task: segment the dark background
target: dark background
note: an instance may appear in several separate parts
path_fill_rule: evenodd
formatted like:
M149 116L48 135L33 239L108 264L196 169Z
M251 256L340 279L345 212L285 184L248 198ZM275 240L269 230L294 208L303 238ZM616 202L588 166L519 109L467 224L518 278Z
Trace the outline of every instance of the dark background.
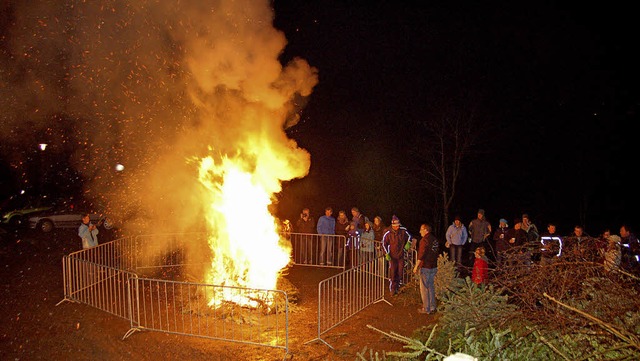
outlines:
M557 222L560 233L568 234L575 224L582 224L592 236L610 227L616 234L622 222L637 226L639 194L636 187L636 132L639 99L636 13L626 6L595 4L565 5L552 2L521 3L501 2L450 2L446 4L403 4L396 2L274 1L274 26L283 32L289 43L280 58L283 64L298 56L318 69L319 81L302 112L300 122L286 132L312 155L309 176L285 183L276 210L278 217L296 219L303 207L310 207L316 219L328 204L336 210L357 206L370 218L380 214L387 225L394 213L416 235L420 222L436 223L432 192L420 180L426 159L415 158L415 150L425 146L424 130L416 125L447 117L476 117L482 146L466 158L449 216L461 215L465 224L475 217L478 208L485 208L487 218L495 227L499 218L511 220L526 211L543 232L547 222ZM52 193L82 193L82 178L66 160L76 149L51 148L45 156L32 148L38 134L22 134L32 154L25 155L27 172L35 174L28 185ZM25 174L15 174L6 159L0 159L0 191L3 199L22 188ZM74 132L62 118L55 121L63 137ZM0 145L3 154L15 151ZM38 177L46 165L46 177ZM11 19L4 15L0 25ZM55 178L65 182L50 183Z
M317 1L275 1L275 26L284 32L289 42L282 61L298 55L319 69L320 80L303 113L302 121L288 132L313 157L308 177L288 183L281 197L280 211L296 218L302 207L309 206L317 218L327 204L347 211L356 205L368 216L382 215L386 224L394 213L415 233L420 222L434 222L431 198L415 168L425 161L412 157L411 150L422 146L423 138L415 123L445 116L466 115L471 107L483 125L484 141L480 152L470 155L465 164L450 216L460 214L467 225L481 207L495 228L498 218L514 219L526 211L543 232L547 222L556 222L561 233L568 234L575 224L582 224L593 237L610 227L616 234L621 223L638 224L638 193L634 176L636 144L633 124L638 122L638 72L632 11L628 8L601 4L573 6L550 3L454 2L444 5L425 4L411 5L383 2L342 3Z

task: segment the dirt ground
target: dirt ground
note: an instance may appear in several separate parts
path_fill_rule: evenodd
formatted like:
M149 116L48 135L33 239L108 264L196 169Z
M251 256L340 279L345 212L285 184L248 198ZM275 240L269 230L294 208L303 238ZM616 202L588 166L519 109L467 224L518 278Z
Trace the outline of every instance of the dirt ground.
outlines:
M123 336L130 328L129 321L85 305L65 301L57 305L63 298L62 257L80 248L80 242L74 231L57 231L45 236L31 231L5 231L0 228L0 273L2 277L2 299L0 303L0 360L129 360L134 359L144 361L179 360L355 360L365 346L376 351L401 351L403 345L367 327L369 325L386 332L392 331L407 336L423 325L435 322L434 316L417 314L417 309L421 304L416 288L407 289L397 297L386 297L391 304L380 302L367 308L321 336L333 349L319 341L308 342L317 338L317 285L323 279L336 273L332 270L297 267L291 268L286 277L299 291L299 301L289 319L289 355L281 350L248 346L236 343L148 331L137 332L123 341Z

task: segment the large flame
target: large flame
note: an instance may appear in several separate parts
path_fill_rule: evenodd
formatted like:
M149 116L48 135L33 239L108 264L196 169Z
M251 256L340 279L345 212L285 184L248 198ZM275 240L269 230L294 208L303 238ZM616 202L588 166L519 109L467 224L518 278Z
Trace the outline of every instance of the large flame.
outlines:
M223 156L218 163L210 156L200 160L199 179L207 191L204 200L207 204L206 217L211 234L208 241L213 254L211 268L206 276L207 282L216 285L233 286L268 290L275 289L280 271L290 262L290 248L281 242L276 220L268 211L274 194L268 189L273 180L262 178L258 172L253 172L247 167L246 162L240 155L233 158ZM252 300L246 297L247 293L235 292L233 288L226 288L226 294L216 297L210 301L210 305L216 306L224 300L243 305L254 305Z

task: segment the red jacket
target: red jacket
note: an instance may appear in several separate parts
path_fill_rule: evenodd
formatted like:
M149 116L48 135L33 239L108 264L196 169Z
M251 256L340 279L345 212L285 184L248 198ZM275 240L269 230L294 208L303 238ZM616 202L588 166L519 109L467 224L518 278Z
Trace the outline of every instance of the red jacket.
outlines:
M472 272L472 280L474 283L479 285L487 282L488 278L488 263L486 257L480 258L475 258L475 260Z

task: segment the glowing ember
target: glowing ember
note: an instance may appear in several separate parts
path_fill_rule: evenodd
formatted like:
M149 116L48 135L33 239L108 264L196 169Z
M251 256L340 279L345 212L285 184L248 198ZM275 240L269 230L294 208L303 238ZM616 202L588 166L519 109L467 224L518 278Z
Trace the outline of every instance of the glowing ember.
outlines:
M213 253L211 268L206 276L207 282L216 285L235 286L270 290L275 288L280 270L287 265L290 259L290 249L281 245L276 221L267 209L272 200L272 192L267 188L272 181L265 182L259 176L246 170L241 158L232 159L225 157L217 164L211 156L201 160L199 180L205 187L207 191L205 202L209 205L206 216L210 232L209 245ZM228 288L225 295L218 295L210 301L209 306L217 306L224 300L243 305L255 306L255 302L247 298L248 294L237 292L232 288Z

